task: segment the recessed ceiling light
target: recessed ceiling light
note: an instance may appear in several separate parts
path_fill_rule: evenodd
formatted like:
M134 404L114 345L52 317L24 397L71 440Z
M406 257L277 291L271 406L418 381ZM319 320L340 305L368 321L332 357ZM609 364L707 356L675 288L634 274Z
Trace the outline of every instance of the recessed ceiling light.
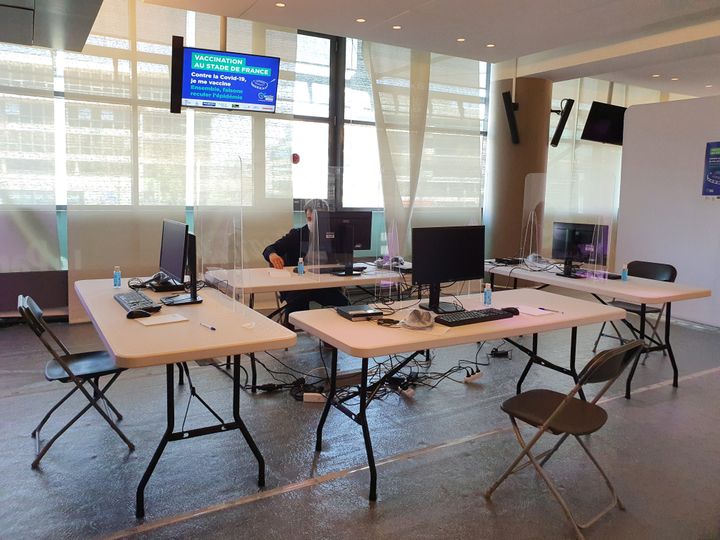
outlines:
M713 86L712 84L708 84L704 86L707 88L712 88Z
M366 19L362 18L356 18L356 20L355 21L359 23L365 23L366 21Z
M677 81L680 79L677 77L671 77L671 81Z
M658 78L661 76L658 74L652 74L651 77L654 78Z
M455 40L458 42L465 42L465 38L461 37L460 37Z
M275 6L279 8L283 8L287 6L286 5L284 2L277 2L276 1Z
M400 25L394 25L393 24L392 29L397 30L399 30L403 27Z
M486 47L489 48L494 48L495 46L495 44L493 43L490 43L486 44Z

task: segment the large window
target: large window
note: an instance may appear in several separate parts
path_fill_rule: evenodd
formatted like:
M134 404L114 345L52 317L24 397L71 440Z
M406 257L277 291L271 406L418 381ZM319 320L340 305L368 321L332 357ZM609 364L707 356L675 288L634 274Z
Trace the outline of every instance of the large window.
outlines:
M282 57L277 114L219 113L186 109L179 115L169 114L171 35L183 35L187 45L220 48L220 17L125 0L105 0L83 53L56 51L0 43L0 204L151 205L237 204L251 206L271 198L327 197L328 169L330 40L234 19L228 21L228 49ZM293 152L301 157L294 166Z
M0 205L43 205L49 208L118 207L129 209L157 206L238 205L263 213L267 207L285 213L290 201L314 198L333 199L336 207L383 209L386 205L388 151L378 143L383 138L392 143L392 159L402 158L408 135L406 127L393 125L394 117L408 114L407 79L387 73L371 74L364 42L274 27L237 19L227 19L227 50L281 57L276 114L185 109L180 115L169 113L172 35L183 35L187 46L221 48L221 17L148 4L140 0L104 0L82 53L0 43ZM430 82L420 180L413 205L438 208L479 206L482 196L485 130L484 64L456 59L437 57L431 60L434 76ZM413 180L404 164L392 180L403 194ZM58 219L59 236L65 238L66 220ZM467 78L472 79L475 91L468 91Z
M348 39L346 50L345 83L345 124L342 204L346 207L384 207L383 183L393 178L402 196L403 204L430 208L479 207L482 201L487 125L487 65L481 62L432 54L425 58L429 74L426 82L427 98L420 124L424 130L421 143L422 153L419 177L412 180L417 183L416 198L410 202L412 166L408 167L405 162L410 155L414 129L409 94L411 90L415 58L408 49L386 46L374 46L370 49L358 40Z

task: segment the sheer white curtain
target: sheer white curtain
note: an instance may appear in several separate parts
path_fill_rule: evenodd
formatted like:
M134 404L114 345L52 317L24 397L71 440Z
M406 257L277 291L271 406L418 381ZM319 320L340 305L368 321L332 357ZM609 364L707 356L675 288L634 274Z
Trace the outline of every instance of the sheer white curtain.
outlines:
M485 65L479 62L381 44L364 42L363 56L371 82L381 171L382 187L387 230L397 232L399 254L408 255L410 230L413 225L441 225L479 223L484 173L482 122L486 115L481 91L481 73L484 78Z

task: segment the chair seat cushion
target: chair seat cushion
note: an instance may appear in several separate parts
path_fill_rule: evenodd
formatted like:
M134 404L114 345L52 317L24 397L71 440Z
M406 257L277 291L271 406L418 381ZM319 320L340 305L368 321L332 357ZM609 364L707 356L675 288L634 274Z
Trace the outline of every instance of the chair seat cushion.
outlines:
M91 351L89 352L77 353L64 356L63 359L76 377L85 378L92 378L117 373L124 370L116 366L114 361L110 355L105 351ZM68 382L70 379L68 375L61 365L54 359L47 362L45 369L45 376L47 380L52 381Z
M566 397L567 395L544 389L536 389L524 392L505 401L502 405L501 409L511 416L537 427L542 426ZM565 433L579 435L593 433L602 427L607 420L607 412L600 407L577 398L572 398L566 405L559 415L554 418L548 428L554 434Z
M608 303L611 305L620 308L632 313L641 314L641 305L616 300ZM661 308L646 305L646 313L659 313L661 310Z

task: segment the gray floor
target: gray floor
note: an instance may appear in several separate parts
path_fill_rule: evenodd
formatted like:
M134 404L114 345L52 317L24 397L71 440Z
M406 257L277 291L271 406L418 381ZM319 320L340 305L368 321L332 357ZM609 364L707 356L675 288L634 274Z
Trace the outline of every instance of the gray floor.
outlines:
M46 382L41 373L46 356L39 341L23 326L0 328L0 455L0 538L65 538L113 536L247 538L573 538L572 530L544 485L528 468L502 485L488 505L481 495L519 450L499 405L511 394L525 360L517 350L512 360L493 360L477 384L460 384L447 380L434 389L418 388L413 399L393 394L373 404L368 414L379 474L377 504L367 502L368 476L360 428L333 410L326 425L323 453L314 453L314 433L322 406L298 402L286 393L242 395L241 413L266 459L268 476L265 490L256 488L256 462L237 431L169 444L146 491L146 520L134 519L134 490L165 426L163 367L124 372L109 395L125 416L121 427L138 448L132 454L94 411L87 414L54 445L36 472L30 469L35 446L29 431L68 387ZM589 438L591 447L614 481L628 511L613 511L586 533L589 538L720 538L720 331L686 325L673 325L673 342L682 378L679 390L671 388L669 362L656 352L637 370L633 400L624 400L620 383L610 390L605 406L611 417L605 429ZM605 486L572 441L548 464L548 470L581 518L607 503ZM213 368L191 365L191 375L201 395L227 416L231 397L230 380ZM321 365L318 341L300 333L297 347L278 356L283 361L305 371ZM91 326L56 323L53 327L73 351L101 346ZM475 358L475 346L436 351L431 370L444 371L462 359ZM551 359L566 359L569 332L556 332L541 337L541 353ZM534 367L525 385L569 389L569 381L561 375ZM598 327L580 329L578 358L588 360ZM83 403L73 397L45 429L46 437ZM212 418L193 402L186 428L211 423ZM177 402L178 419L185 413L188 386L180 387ZM347 369L357 366L353 359L341 359ZM278 368L274 360L261 353L258 357ZM271 381L261 370L261 382Z

